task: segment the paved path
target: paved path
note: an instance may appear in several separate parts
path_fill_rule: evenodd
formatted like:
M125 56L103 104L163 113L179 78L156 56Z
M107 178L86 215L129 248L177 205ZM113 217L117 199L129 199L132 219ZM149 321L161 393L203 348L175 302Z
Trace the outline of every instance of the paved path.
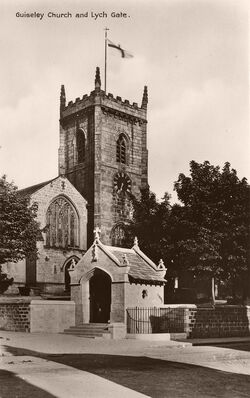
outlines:
M24 397L26 398L49 397L53 396L63 398L78 398L82 397L95 398L125 398L129 397L134 398L142 398L147 396L145 395L98 376L85 371L79 370L72 367L40 358L36 358L27 356L5 358L1 361L0 370L0 397L17 398ZM17 379L22 380L21 385L18 392L16 384L18 384ZM1 375L1 369L4 370Z
M5 332L0 331L0 398L48 398L53 397L66 398L146 397L209 397L225 397L230 398L249 397L250 385L250 342L239 340L235 341L233 346L194 346L189 342L124 340L120 341L87 339L68 335L36 334Z

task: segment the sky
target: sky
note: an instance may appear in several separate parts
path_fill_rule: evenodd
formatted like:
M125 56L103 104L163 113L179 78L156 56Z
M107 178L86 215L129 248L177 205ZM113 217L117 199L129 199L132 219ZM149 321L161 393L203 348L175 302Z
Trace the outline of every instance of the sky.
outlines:
M141 105L144 84L148 86L149 99L148 116L149 185L160 199L166 191L176 200L176 194L172 188L180 173L189 174L189 164L192 159L201 163L207 160L212 164L222 166L228 160L237 171L239 178L250 177L250 164L249 151L250 147L248 99L249 94L248 41L248 6L246 0L125 0L90 1L78 0L31 0L0 0L0 121L0 174L6 174L9 181L13 180L20 189L53 178L58 175L59 119L59 97L61 84L65 85L67 102L93 91L96 65L101 68L102 85L104 81L104 28L109 27L108 38L128 50L135 57L128 59L121 59L115 50L108 50L107 91ZM73 18L47 16L70 12ZM44 14L43 18L24 16L35 12ZM81 18L75 18L76 13L89 14ZM121 16L112 17L112 11Z

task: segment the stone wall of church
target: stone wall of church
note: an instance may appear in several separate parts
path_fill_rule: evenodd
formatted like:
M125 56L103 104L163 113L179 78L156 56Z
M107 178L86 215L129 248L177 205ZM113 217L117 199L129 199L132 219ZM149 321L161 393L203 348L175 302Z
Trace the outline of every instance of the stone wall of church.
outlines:
M39 203L38 216L42 229L46 224L46 212L50 204L56 197L61 196L65 197L70 200L75 208L79 218L79 247L72 248L67 246L63 248L46 246L46 232L43 232L43 241L38 243L38 257L34 266L36 266L36 282L41 288L43 292L54 293L63 293L65 286L65 266L68 260L74 256L79 260L87 247L87 214L86 201L72 185L63 177L59 177L33 195L32 200Z
M40 286L42 292L46 292L59 294L64 292L65 288L65 267L68 261L74 257L77 260L81 258L87 247L87 214L86 201L76 189L70 183L65 177L58 177L31 195L31 202L35 202L38 204L37 221L39 222L42 233L39 241L37 245L38 249L38 256L25 259L16 263L8 263L3 266L8 275L14 278L14 284L8 289L8 293L18 293L17 287L27 284L32 287L37 285ZM46 225L47 221L46 216L47 210L51 203L58 197L66 198L68 202L72 204L77 214L79 222L79 238L77 247L56 247L46 246Z
M48 248L41 243L38 248L39 252L38 258L36 264L36 283L40 288L42 292L60 294L64 292L65 288L65 267L71 258L80 259L85 251L77 250L64 250L57 248Z
M95 186L95 221L102 229L102 241L107 244L111 244L110 235L113 226L120 222L127 222L131 216L129 195L116 192L114 185L114 180L117 173L123 173L127 175L131 181L131 190L132 194L138 197L140 193L140 189L147 181L147 172L143 165L146 152L145 132L146 126L146 122L135 118L141 116L141 109L134 107L116 99L106 98L102 104L105 106L100 109L96 109L96 135L98 143L95 154L95 168L97 176ZM127 159L126 164L116 162L116 158L117 140L122 133L126 140Z
M80 230L79 234L80 236L79 249L86 250L87 244L87 203L85 199L79 193L68 181L65 177L58 177L33 194L31 198L31 202L37 202L38 204L37 220L40 224L42 230L46 225L46 213L48 208L50 204L56 197L61 196L66 197L73 205L78 213ZM46 243L46 232L43 232L42 237Z

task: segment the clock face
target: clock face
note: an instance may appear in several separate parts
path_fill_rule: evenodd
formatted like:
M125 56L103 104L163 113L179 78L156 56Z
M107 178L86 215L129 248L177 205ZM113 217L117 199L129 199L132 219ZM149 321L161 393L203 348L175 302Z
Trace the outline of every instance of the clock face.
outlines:
M115 189L118 193L122 192L126 193L127 192L131 192L131 181L129 177L125 173L121 172L117 174L114 179L114 185Z

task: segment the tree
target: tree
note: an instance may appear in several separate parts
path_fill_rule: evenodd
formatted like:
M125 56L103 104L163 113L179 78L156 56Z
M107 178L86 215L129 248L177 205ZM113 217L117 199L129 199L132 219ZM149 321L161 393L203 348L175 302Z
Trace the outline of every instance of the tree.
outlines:
M31 254L37 253L36 243L39 230L38 224L35 219L37 210L37 205L35 204L30 205L29 198L21 196L18 192L16 186L12 183L7 182L5 175L0 180L0 265L9 262L16 262ZM3 280L3 273L2 275L2 282ZM6 281L6 276L4 280Z
M246 179L239 179L235 170L231 168L230 163L225 163L223 168L213 166L207 161L200 164L191 160L190 165L190 176L180 175L174 185L180 203L170 206L168 193L160 203L150 190L142 192L141 200L135 203L134 222L132 226L133 233L138 235L141 248L155 261L162 257L167 268L167 278L172 280L177 276L182 275L184 271L191 271L197 276L208 276L217 278L231 285L233 290L237 285L249 284L249 218L250 190Z
M191 160L190 165L190 178L181 173L175 185L178 197L182 204L182 214L178 221L181 225L186 224L186 238L179 240L179 246L186 259L187 266L198 274L205 273L231 283L232 287L243 283L249 272L248 266L249 244L249 213L250 195L249 186L246 179L239 179L235 170L231 168L230 164L226 162L222 169L213 166L207 161L201 164Z
M166 193L162 201L158 201L155 194L147 187L147 188L141 190L141 195L140 199L133 198L133 206L134 210L132 223L128 226L129 236L138 237L139 243L141 250L150 257L153 261L158 262L162 257L163 253L160 244L162 240L164 231L164 224L169 216L171 207L170 204L170 196Z

